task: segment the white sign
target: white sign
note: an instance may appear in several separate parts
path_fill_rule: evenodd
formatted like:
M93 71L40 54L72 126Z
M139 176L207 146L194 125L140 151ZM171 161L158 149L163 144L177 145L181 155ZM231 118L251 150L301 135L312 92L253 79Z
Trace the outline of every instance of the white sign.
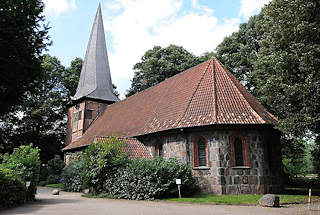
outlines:
M176 179L176 184L181 185L181 179Z
M26 182L26 187L28 188L29 187L31 182L29 181Z

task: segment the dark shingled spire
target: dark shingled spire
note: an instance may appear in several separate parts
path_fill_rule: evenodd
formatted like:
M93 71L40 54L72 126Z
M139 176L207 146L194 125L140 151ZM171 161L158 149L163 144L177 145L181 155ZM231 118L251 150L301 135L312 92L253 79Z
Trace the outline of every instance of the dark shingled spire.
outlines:
M84 61L81 72L80 78L77 89L76 93L71 99L75 101L84 98L88 98L95 99L112 102L116 102L120 100L113 94L111 77L106 46L102 15L101 11L101 7L100 3L99 3L94 22L91 32Z

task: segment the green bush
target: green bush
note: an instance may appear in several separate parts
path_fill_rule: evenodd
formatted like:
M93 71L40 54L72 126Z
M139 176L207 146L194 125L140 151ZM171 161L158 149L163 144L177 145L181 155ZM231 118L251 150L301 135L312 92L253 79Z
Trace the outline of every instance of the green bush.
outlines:
M13 174L21 178L24 182L28 181L32 182L30 186L27 193L27 201L35 199L36 189L39 179L40 171L40 167L39 148L32 148L32 144L25 146L20 146L19 148L15 148L12 154L7 153L3 156L3 160L1 164L0 163L0 168L8 169L12 171L12 175Z
M156 158L153 160L131 160L124 169L119 170L113 179L106 180L104 184L104 189L113 196L117 198L142 200L143 199L151 200L157 198L169 197L178 195L178 190L175 179L179 178L182 181L181 190L183 196L189 195L197 191L197 181L192 175L191 170L189 166L180 162L175 159L164 160L160 158Z
M4 208L16 205L21 204L25 201L26 197L26 189L24 181L20 178L12 173L12 171L8 169L0 168L0 208Z
M70 159L70 161L68 165L63 169L62 174L64 190L66 191L75 192L81 192L83 189L83 161L80 154L74 154Z
M122 148L125 144L116 137L111 137L102 143L91 143L88 147L84 152L83 156L84 162L84 186L89 187L91 192L95 194L105 192L104 188L104 184L106 180L110 180L117 173L118 169L124 167L128 160L128 156L122 153Z

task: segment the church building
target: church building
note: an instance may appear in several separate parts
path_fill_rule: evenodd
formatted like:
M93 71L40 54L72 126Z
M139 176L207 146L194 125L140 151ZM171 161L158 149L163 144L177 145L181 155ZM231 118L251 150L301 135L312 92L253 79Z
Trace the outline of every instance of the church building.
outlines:
M280 191L282 186L282 168L280 148L280 132L273 128L278 119L267 111L215 57L174 76L154 86L120 101L113 93L100 4L99 6L92 29L76 93L72 98L72 105L68 111L68 119L66 145L63 150L67 160L71 153L82 150L94 141L100 142L112 135L116 135L126 143L125 151L130 153L131 157L151 159L155 156L161 156L165 158L175 158L191 166L194 175L198 178L200 188L204 193L225 194L260 194Z

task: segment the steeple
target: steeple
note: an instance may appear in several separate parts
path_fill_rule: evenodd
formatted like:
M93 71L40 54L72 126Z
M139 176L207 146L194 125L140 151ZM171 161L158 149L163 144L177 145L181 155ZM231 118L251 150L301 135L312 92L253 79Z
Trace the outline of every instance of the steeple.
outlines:
M74 102L83 98L94 99L113 103L119 101L119 100L113 93L111 77L108 58L102 16L101 7L100 3L99 3L89 40L84 61L81 71L79 82L77 87L76 94L71 98Z

